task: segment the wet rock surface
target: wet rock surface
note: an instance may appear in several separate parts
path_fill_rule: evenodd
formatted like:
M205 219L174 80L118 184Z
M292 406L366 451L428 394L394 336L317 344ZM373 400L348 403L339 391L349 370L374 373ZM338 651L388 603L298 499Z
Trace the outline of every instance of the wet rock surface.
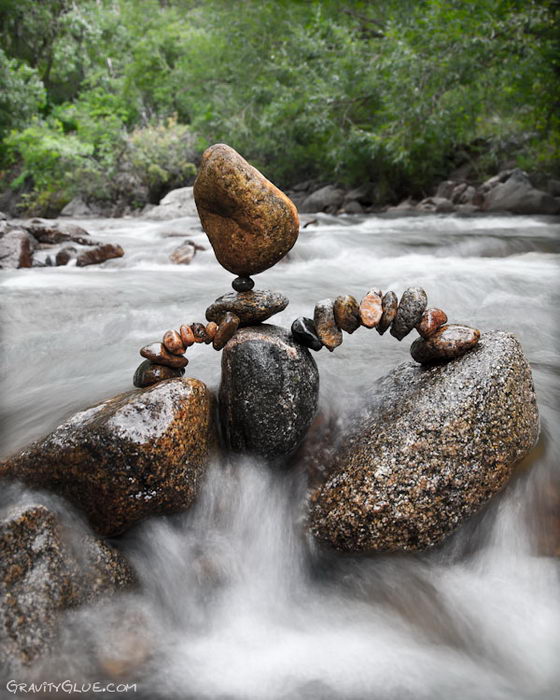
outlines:
M416 327L416 329L423 338L427 338L435 332L439 328L446 323L448 319L446 313L441 309L433 307L425 310L419 322Z
M224 348L226 344L235 334L239 326L240 321L238 316L230 312L226 312L219 324L213 339L212 345L215 350L220 350Z
M382 335L389 329L396 316L398 308L398 296L392 291L388 291L383 295L382 302L382 315L380 320L376 327L377 332Z
M331 475L316 496L310 520L312 533L320 540L343 551L389 551L426 549L440 543L467 518L477 512L510 478L514 466L535 444L540 428L530 368L517 339L501 330L483 334L478 346L466 355L449 363L426 368L408 363L402 364L378 382L369 393L363 409L356 415L352 432L345 437L337 450Z
M185 357L171 353L162 343L157 342L143 347L140 351L140 355L153 363L166 366L171 368L180 369L184 367L188 364L188 359Z
M312 319L304 317L299 317L292 323L291 332L294 339L303 346L313 350L318 351L322 349L323 345L317 334L315 324Z
M270 325L242 328L225 347L222 358L222 377L219 396L220 416L224 441L234 452L251 453L273 459L289 455L296 449L303 439L315 413L318 398L319 378L317 367L307 348L303 347L284 329Z
M421 319L423 313L427 305L427 296L424 290L420 288L408 288L403 294L399 303L396 315L390 329L391 334L400 341L414 329Z
M240 320L240 325L251 325L260 323L285 309L289 305L289 300L282 293L265 290L250 290L245 292L230 292L218 298L206 311L206 320L219 323L227 311L235 314Z
M238 154L235 150L224 144L217 144L205 150L194 186L194 194L199 216L220 264L234 274L245 277L264 271L280 260L295 244L299 231L299 221L296 207L291 200Z
M165 380L183 376L185 371L184 368L174 368L152 362L150 360L146 360L137 367L133 379L133 385L138 388L144 388Z
M323 345L331 352L343 342L342 332L336 324L334 313L334 305L332 299L324 299L317 303L314 310L314 322L317 334Z
M28 503L5 508L0 517L0 665L11 670L31 664L51 648L57 637L59 616L66 609L96 600L103 596L135 585L135 573L120 553L105 542L90 535L75 524L62 522L57 514L41 503Z
M99 264L108 260L124 256L124 250L120 245L112 244L106 244L97 246L79 254L76 260L76 264L78 267L82 267L94 264Z
M382 293L378 290L371 290L363 298L360 303L359 309L361 324L367 328L374 328L380 322L382 315Z
M350 334L354 332L360 327L361 323L359 309L359 305L356 299L350 295L339 296L335 299L333 307L335 322L340 329Z
M252 290L254 288L255 284L254 280L249 277L236 277L232 282L232 286L236 292L244 292Z
M120 534L139 521L151 515L176 512L189 507L195 499L206 468L212 435L211 396L205 384L195 379L185 378L160 382L154 386L122 394L76 414L49 435L0 465L0 477L14 480L19 480L30 486L50 490L65 497L86 515L95 531L104 535Z
M469 351L478 343L481 331L467 326L455 324L450 324L441 327L425 339L418 339L413 342L410 351L413 359L422 364L427 364L440 361L446 361L459 357Z

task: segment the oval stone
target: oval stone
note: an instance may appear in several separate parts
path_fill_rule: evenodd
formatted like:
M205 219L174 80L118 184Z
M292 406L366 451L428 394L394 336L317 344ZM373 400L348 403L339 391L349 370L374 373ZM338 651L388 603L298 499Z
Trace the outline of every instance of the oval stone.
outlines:
M180 368L185 367L188 363L187 357L174 355L168 351L162 343L157 343L157 342L143 347L140 351L141 356L154 363L160 365L164 365L173 368Z
M194 186L194 198L201 221L219 262L224 268L237 275L244 277L261 272L271 267L287 254L296 242L299 232L299 220L296 207L288 197L270 182L233 149L225 144L216 144L207 149L202 156L200 168Z
M180 329L180 333L181 339L185 348L192 346L195 342L194 335L190 326L186 325L181 325Z
M252 290L254 288L255 284L254 280L249 277L237 277L232 281L232 285L233 289L237 292L243 292Z
M416 329L423 338L427 338L435 332L440 327L446 323L448 319L446 314L443 310L433 307L425 310L420 320L416 327Z
M398 308L398 299L396 294L392 291L387 291L383 297L382 302L382 310L383 312L380 320L376 328L377 332L382 335L388 330L396 316Z
M216 350L221 350L233 336L236 332L239 326L240 320L236 315L230 312L227 312L219 323L213 342L213 348Z
M361 322L359 312L359 305L355 297L348 295L339 296L335 299L333 307L335 322L340 329L350 334L357 330L361 326Z
M142 388L150 386L161 381L173 378L180 377L184 374L184 368L174 368L153 363L148 360L146 360L137 367L133 380L134 387Z
M207 337L205 325L201 323L193 323L190 325L193 334L195 343L202 343L206 341Z
M218 328L218 324L214 322L209 322L206 326L206 333L207 339L205 342L206 344L210 344L213 340L217 332Z
M314 310L314 322L318 336L324 346L331 352L342 343L343 339L342 332L337 326L334 315L334 307L332 299L324 299L317 303Z
M206 311L207 320L219 323L227 311L236 315L240 320L240 325L255 325L264 321L288 307L289 300L283 294L267 290L258 290L238 293L230 292L218 298Z
M374 328L380 322L382 315L382 292L379 290L370 290L364 297L360 303L359 309L361 324L368 328Z
M174 330L169 330L164 334L163 339L163 344L168 351L173 354L178 355L182 355L185 351L185 347L178 332Z
M411 346L410 351L413 359L422 364L427 364L454 359L463 355L477 344L480 338L480 330L466 326L455 324L450 324L441 327L426 339L422 338L416 339Z
M304 317L299 317L292 323L291 330L292 335L295 341L302 345L315 351L319 351L324 345L318 337L314 321L312 319Z
M409 288L403 294L400 301L395 318L390 329L390 333L400 341L418 324L427 305L427 296L425 291L420 288Z

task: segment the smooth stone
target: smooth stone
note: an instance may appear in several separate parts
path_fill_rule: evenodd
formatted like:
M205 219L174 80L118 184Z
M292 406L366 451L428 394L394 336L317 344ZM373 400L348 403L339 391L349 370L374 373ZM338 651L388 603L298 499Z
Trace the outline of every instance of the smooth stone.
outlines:
M169 330L164 334L162 342L166 349L171 353L175 355L182 355L185 351L185 347L182 341L180 334L175 330Z
M195 342L194 334L190 326L183 324L179 330L182 342L185 348L191 347Z
M423 338L427 338L435 332L440 327L446 323L448 319L446 314L443 310L433 307L425 310L419 322L416 327L416 329Z
M373 328L377 326L381 319L382 315L382 292L379 290L370 290L360 302L359 309L360 318L362 325L368 328Z
M226 312L219 324L212 344L215 350L221 350L234 335L239 327L240 321L238 316L230 312Z
M243 292L252 290L254 288L255 284L254 280L249 277L238 277L233 280L232 285L233 289L237 292Z
M446 361L460 357L470 350L480 341L480 330L463 325L449 324L439 328L427 338L418 338L412 344L410 350L412 358L422 364L428 364L433 362Z
M26 667L37 664L57 644L64 611L132 587L136 582L135 574L123 555L104 541L89 534L76 518L61 516L44 504L22 498L20 503L9 506L3 511L0 521L0 662L4 671L17 672Z
M398 308L398 296L392 291L387 291L382 298L382 314L381 319L376 327L377 332L382 335L388 330L395 318Z
M332 299L324 299L317 303L314 310L314 322L317 334L323 345L331 352L342 343L343 339L342 332L337 326L334 315L334 307Z
M205 325L201 323L192 323L191 328L194 337L195 343L201 343L206 342L207 338L206 329Z
M283 294L267 290L258 290L238 293L230 292L218 298L206 311L206 320L219 323L225 313L229 311L239 317L241 325L254 325L262 322L285 309L290 301Z
M539 431L539 420L531 371L518 340L513 335L499 331L485 332L478 345L470 352L454 362L427 367L408 362L400 365L373 386L350 424L352 428L342 439L336 449L333 468L327 480L315 496L311 517L311 530L319 540L340 550L358 552L420 550L439 545L505 485L513 473L513 466L534 447Z
M400 341L413 330L420 320L427 305L427 296L424 290L420 288L409 288L403 294L400 301L395 318L391 326L390 333Z
M272 459L283 457L293 453L301 443L315 414L318 399L319 377L316 365L308 349L297 343L288 330L270 325L241 328L225 347L222 359L222 377L219 396L220 417L224 441L229 448L236 452L249 453Z
M306 347L315 351L318 351L322 349L323 345L317 334L315 324L312 319L304 317L299 317L292 323L291 330L292 335L298 343Z
M76 414L46 437L0 465L0 477L20 481L33 488L50 490L67 499L87 517L93 529L104 536L116 536L147 517L159 514L170 514L184 510L194 502L204 478L213 440L213 403L211 394L205 384L193 378L175 378L116 396Z
M28 268L32 267L33 261L33 253L37 245L36 239L25 230L18 228L9 229L2 235L0 235L0 269L11 269Z
M359 305L355 297L348 295L337 297L334 302L333 308L336 325L342 330L350 334L354 333L361 325L359 310Z
M104 244L92 248L78 255L76 262L77 268L94 264L99 264L111 259L123 257L125 253L123 249L120 245L112 244Z
M188 363L187 357L175 355L169 352L162 343L155 342L140 349L140 355L153 363L160 365L164 365L171 368L184 368Z
M77 249L73 246L66 246L59 250L55 257L55 266L64 266L77 257L78 253Z
M214 339L218 329L218 324L212 321L206 325L205 329L206 335L206 339L205 344L211 344Z
M133 385L138 388L144 388L165 380L173 378L184 376L184 368L174 368L154 363L149 360L145 360L138 367L135 372L133 379Z
M183 243L172 251L169 257L170 262L175 264L188 265L191 263L197 251L197 249L193 241L188 240Z
M199 170L194 186L194 197L203 228L207 234L219 262L227 270L243 278L270 268L286 255L296 242L299 232L299 220L296 207L287 196L271 183L232 148L224 144L215 144L203 153Z

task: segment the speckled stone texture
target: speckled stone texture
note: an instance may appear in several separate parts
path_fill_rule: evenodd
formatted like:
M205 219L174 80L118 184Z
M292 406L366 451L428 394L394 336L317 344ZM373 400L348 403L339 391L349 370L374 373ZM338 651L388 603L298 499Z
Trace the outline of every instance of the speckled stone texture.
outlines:
M291 200L245 160L232 148L224 144L217 144L204 151L193 191L197 208L202 224L220 264L234 274L244 277L261 272L271 267L287 254L296 242L299 232L299 220L296 207Z
M320 540L342 551L380 551L421 550L439 544L467 518L477 512L511 477L513 466L535 445L539 430L539 421L530 369L519 343L513 335L498 331L484 333L477 347L466 355L443 365L424 368L410 363L402 364L374 385L362 410L356 415L353 432L345 437L338 448L331 476L313 497L314 504L310 517L311 532Z
M256 290L237 293L228 293L218 298L206 311L207 320L219 323L228 311L239 317L241 326L259 324L288 307L289 300L281 293L265 290Z
M33 663L56 642L58 618L62 611L129 587L135 584L135 575L122 555L103 541L88 534L72 523L72 527L60 521L57 515L44 505L36 503L8 507L0 517L0 665L11 670Z
M201 381L190 378L165 380L151 387L122 394L76 414L47 437L0 465L0 477L20 480L29 485L53 491L67 498L86 515L92 526L98 533L110 536L120 534L137 522L151 515L176 512L189 507L196 497L207 463L212 433L211 394Z
M290 333L282 328L270 325L263 325L240 329L224 348L222 359L222 378L219 395L220 415L224 441L233 451L251 453L273 459L289 455L297 448L304 437L315 413L318 399L319 379L317 367L308 349L295 342Z

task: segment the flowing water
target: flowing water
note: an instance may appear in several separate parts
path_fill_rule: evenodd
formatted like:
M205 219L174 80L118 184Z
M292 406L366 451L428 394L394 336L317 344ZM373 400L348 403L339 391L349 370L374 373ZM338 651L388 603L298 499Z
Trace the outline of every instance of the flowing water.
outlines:
M345 292L358 297L372 286L401 293L407 286L424 286L431 305L444 307L451 321L512 331L520 338L533 369L542 422L540 446L501 495L435 552L394 556L353 557L323 553L304 535L305 483L300 469L274 474L256 461L238 460L212 465L198 504L187 514L149 521L117 543L135 563L142 581L141 592L68 616L62 664L69 678L95 677L94 654L130 656L127 680L139 683L135 696L153 700L440 700L552 700L560 696L560 588L558 558L560 551L560 443L558 334L560 231L558 220L534 217L474 217L432 216L401 218L323 216L305 229L289 258L256 278L258 287L283 291L291 303L273 322L286 326L299 315L311 315L315 301ZM130 387L139 347L182 323L203 320L207 304L230 287L231 276L217 264L210 249L198 253L190 267L169 264L168 255L186 236L208 245L193 218L161 223L125 219L86 221L94 238L121 243L127 254L100 267L32 269L2 273L1 408L4 457L53 428L72 412ZM315 355L321 374L321 410L330 415L345 414L374 379L408 358L409 337L402 342L362 328L334 352ZM188 373L216 387L219 381L219 353L198 345L191 351Z

